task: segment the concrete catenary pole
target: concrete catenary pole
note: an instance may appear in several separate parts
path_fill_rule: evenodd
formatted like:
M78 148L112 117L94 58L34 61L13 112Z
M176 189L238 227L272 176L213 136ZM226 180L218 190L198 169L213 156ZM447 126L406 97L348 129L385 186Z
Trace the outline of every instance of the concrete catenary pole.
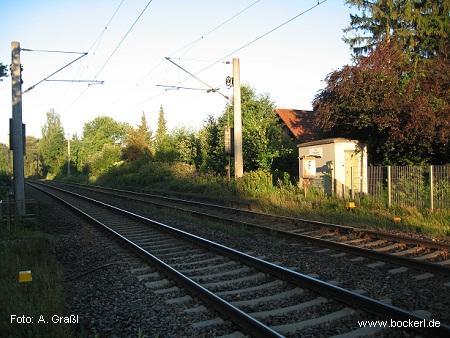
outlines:
M68 154L67 175L68 176L70 176L71 172L70 174L71 158L71 150L70 141L71 143L70 137L70 133L68 136L67 150Z
M12 130L10 131L12 135L13 161L14 190L15 194L16 208L17 215L21 217L25 215L25 202L24 179L24 147L23 142L24 138L22 124L22 93L21 72L22 70L20 60L20 43L14 40L11 44L12 53L11 54L12 59L11 68L12 90Z
M233 58L233 78L234 118L234 158L235 174L235 178L239 178L243 176L243 165L242 142L242 129L241 106L241 101L240 78L240 66L238 58Z

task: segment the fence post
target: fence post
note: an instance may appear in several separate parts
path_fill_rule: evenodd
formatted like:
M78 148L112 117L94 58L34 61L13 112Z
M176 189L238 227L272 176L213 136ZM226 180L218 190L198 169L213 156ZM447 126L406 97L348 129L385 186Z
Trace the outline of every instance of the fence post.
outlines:
M390 208L392 204L392 190L391 173L391 166L387 166L387 179L388 197L388 208Z
M335 183L336 183L335 180L334 165L332 162L330 167L331 173L331 194L334 198L336 194Z
M433 199L434 195L433 178L433 165L430 165L430 210L433 211L434 209L434 203Z
M352 200L354 199L354 195L353 182L353 167L350 167L350 196Z

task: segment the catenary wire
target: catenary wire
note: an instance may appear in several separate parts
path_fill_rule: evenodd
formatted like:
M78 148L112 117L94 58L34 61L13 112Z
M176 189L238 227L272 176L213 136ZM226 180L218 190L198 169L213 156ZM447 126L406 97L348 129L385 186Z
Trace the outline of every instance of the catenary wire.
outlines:
M127 31L106 60L97 72L94 77L94 79L97 79L98 75L100 74L120 47L121 45L129 34L133 29L136 24L142 16L152 2L154 0L150 0L143 9L135 20ZM82 92L80 94L69 106L66 110L69 110L86 92L89 87L85 87L87 88Z
M201 69L192 75L197 75L203 72L217 64L221 62L225 59L256 42L266 36L270 34L291 22L296 19L312 10L328 0L319 0L316 4L299 13L287 20L278 25L266 32L260 35L249 42L236 49L210 64ZM143 101L137 105L135 107L143 104L166 92L162 92L149 98ZM177 82L176 85L179 85L185 82L191 78L191 76L181 81Z
M316 2L316 4L301 12L297 14L293 17L276 26L268 31L260 35L249 42L245 43L245 44L220 58L196 72L194 75L197 75L205 71L210 68L219 63L223 60L244 49L277 30L310 11L327 1L328 0L324 0ZM177 85L183 83L190 78L187 78L177 83Z
M122 44L131 31L132 31L136 24L142 16L152 2L154 0L150 0L143 9L135 20L130 27L116 46L111 53L104 63L100 68L96 74L94 78L97 78L98 76L103 70L109 62L114 54L115 54Z
M170 54L168 55L172 55L177 53L204 39L205 37L214 32L246 11L261 1L262 0L258 0L253 2L246 7L227 19L204 34L200 36L200 37L181 47Z
M116 16L119 10L123 4L125 0L121 0L121 1L110 18L109 19L100 33L90 46L88 50L88 52L94 55L99 46L100 43L106 32L113 20ZM80 66L75 74L75 78L80 77L81 77L88 67L88 62L90 61L88 61L84 63L85 67L82 71L81 69L82 65L80 65ZM89 87L86 87L79 95L66 109L66 111L70 109L85 92ZM66 95L66 93L64 93L64 94L61 98L61 99L58 103L58 107Z
M211 34L225 25L243 13L248 10L261 1L262 0L258 0L253 2L241 10L225 20L205 33L201 35L201 36L170 53L167 55L173 55L197 43L202 40L207 36ZM150 75L164 62L164 58L153 67L136 83L136 86L144 80Z

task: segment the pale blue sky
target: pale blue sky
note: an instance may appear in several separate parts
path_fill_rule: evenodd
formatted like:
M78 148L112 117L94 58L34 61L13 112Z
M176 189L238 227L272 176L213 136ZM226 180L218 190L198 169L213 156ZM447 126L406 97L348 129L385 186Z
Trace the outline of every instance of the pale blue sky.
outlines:
M182 126L198 128L209 114L219 115L225 107L226 100L217 94L194 91L164 91L155 84L174 84L187 78L186 74L165 60L163 56L182 57L174 60L192 72L197 71L313 5L318 1L261 0L241 15L189 48L176 54L171 53L201 36L225 20L251 4L255 0L193 0L189 1L171 0L154 0L116 53L98 76L106 84L87 88L87 84L73 84L49 82L43 83L23 96L23 117L29 135L40 136L40 129L45 121L45 112L53 108L60 114L66 133L81 133L83 124L99 115L108 115L120 121L138 124L143 110L147 115L151 129L155 129L159 105L164 105L169 127ZM352 53L342 40L342 29L348 25L350 9L340 0L329 0L313 10L234 55L241 60L241 82L250 84L260 93L268 93L279 107L309 109L315 95L324 85L323 80L328 73L350 62ZM22 48L88 51L119 4L121 0L2 1L0 62L10 64L10 41L20 41ZM60 79L92 79L145 5L148 0L125 0L122 6L95 49L84 59L54 77ZM22 55L24 90L74 57L70 55L33 53L23 51ZM0 142L7 142L8 120L11 114L11 85L9 78L0 83ZM232 94L224 85L225 77L231 74L231 65L219 63L198 75L202 80L222 88L224 92ZM183 86L201 88L202 84L190 78Z

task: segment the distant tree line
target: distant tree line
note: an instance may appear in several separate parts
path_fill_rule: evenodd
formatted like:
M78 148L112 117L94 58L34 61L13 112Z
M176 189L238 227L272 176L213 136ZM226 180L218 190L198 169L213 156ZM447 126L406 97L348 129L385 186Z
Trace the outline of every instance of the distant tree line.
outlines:
M47 112L46 121L41 130L42 134L40 139L29 136L26 143L25 176L63 177L67 175L67 165L71 166L71 175L80 175L86 177L99 177L113 167L139 161L144 164L148 161L161 162L183 162L194 166L198 172L225 174L229 159L224 147L225 130L233 124L233 106L230 102L219 117L208 116L200 130L196 131L184 127L168 130L164 109L161 105L159 112L156 131L152 132L149 128L145 114L142 114L140 124L135 126L116 121L112 117L103 116L97 117L84 125L82 135L73 135L70 140L71 155L69 163L68 152L68 142L59 115L53 110ZM243 136L244 167L246 171L261 170L279 173L288 172L290 176L297 174L297 154L295 144L284 131L274 110L274 104L267 95L257 95L253 89L248 86L242 86ZM0 165L8 166L3 160Z

